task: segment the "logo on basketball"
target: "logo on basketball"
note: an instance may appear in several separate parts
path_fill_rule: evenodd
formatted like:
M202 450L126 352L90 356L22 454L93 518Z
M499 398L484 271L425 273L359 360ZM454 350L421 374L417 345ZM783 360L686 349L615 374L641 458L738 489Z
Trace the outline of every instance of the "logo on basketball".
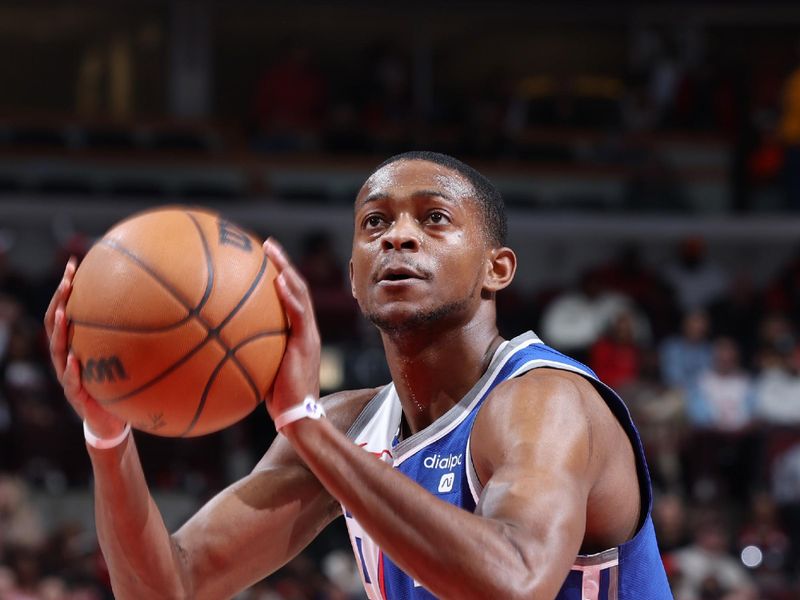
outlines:
M128 376L120 359L113 355L109 357L93 358L88 359L83 366L82 373L82 378L84 382L112 383L118 380L126 380Z
M218 220L219 244L237 247L247 252L252 251L252 245L250 237L244 232L230 222L223 220Z

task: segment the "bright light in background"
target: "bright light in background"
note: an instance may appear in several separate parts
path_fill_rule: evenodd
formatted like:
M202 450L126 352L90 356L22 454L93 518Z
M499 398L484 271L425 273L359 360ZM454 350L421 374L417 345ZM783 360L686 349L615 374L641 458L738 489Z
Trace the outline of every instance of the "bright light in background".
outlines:
M344 358L341 351L333 347L327 346L323 346L321 350L320 375L320 388L324 391L335 391L341 389L344 383Z
M758 567L763 562L763 554L760 548L753 545L749 545L742 549L740 557L743 564L747 567L753 569Z

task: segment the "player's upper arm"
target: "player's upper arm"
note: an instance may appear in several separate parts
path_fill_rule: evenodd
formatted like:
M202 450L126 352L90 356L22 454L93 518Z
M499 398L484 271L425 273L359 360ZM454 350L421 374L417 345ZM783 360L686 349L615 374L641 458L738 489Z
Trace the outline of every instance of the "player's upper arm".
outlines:
M542 369L500 384L482 407L473 427L471 445L472 457L479 479L485 484L475 513L502 522L505 533L530 574L530 589L535 597L555 597L581 547L586 525L587 502L595 476L592 424L585 404L593 391L590 385L553 371Z
M340 507L296 454L287 440L279 435L251 473L218 494L173 535L173 543L190 579L186 586L192 599L229 597L273 572L299 553L321 530L340 514ZM323 400L330 420L341 430L346 430L375 391L373 389L335 394Z

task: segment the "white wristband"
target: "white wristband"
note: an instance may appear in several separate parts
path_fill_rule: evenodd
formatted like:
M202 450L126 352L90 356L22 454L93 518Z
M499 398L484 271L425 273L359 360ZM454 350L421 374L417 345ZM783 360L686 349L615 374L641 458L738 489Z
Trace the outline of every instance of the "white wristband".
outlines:
M287 410L279 415L273 420L277 431L281 431L282 428L291 423L304 418L309 418L315 420L326 416L323 406L317 402L316 398L312 395L309 395L304 398L303 402Z
M84 419L83 424L83 429L86 442L91 446L98 449L108 449L113 448L121 444L131 432L131 427L129 423L126 423L125 427L121 433L112 438L100 438L93 433Z

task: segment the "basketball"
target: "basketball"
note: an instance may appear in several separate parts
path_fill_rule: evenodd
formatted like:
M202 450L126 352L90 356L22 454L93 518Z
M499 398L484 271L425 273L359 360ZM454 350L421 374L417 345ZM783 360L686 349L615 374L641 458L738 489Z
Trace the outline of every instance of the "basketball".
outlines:
M196 436L218 431L240 420L261 403L271 387L285 349L287 321L275 289L276 268L267 260L257 239L218 214L192 208L170 207L143 212L119 223L94 244L76 271L66 312L71 350L80 361L83 386L101 405L139 430L167 437Z

